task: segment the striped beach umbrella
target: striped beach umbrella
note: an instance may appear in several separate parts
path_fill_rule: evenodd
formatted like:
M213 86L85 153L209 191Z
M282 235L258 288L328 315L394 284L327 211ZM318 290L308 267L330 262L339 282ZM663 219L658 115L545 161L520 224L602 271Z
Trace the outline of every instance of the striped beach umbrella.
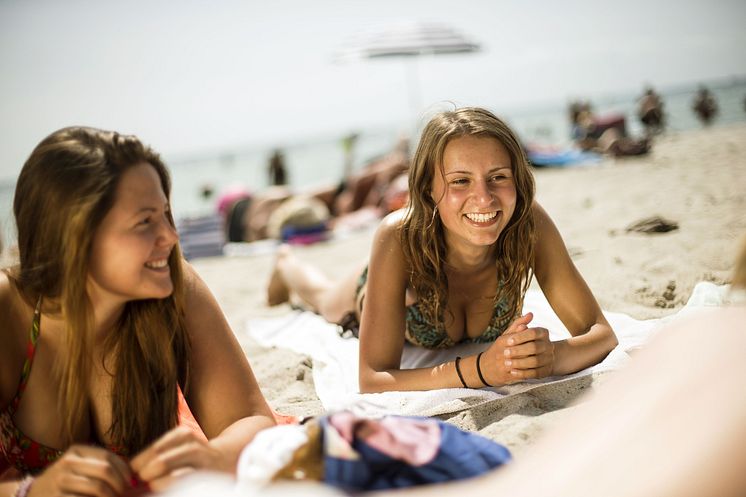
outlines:
M408 60L408 80L410 105L415 113L419 111L421 104L420 90L416 66L413 61L418 57L432 55L472 53L480 50L480 45L450 27L440 23L426 22L402 22L396 24L368 29L351 36L340 48L335 55L335 61L344 62L366 59L400 58Z

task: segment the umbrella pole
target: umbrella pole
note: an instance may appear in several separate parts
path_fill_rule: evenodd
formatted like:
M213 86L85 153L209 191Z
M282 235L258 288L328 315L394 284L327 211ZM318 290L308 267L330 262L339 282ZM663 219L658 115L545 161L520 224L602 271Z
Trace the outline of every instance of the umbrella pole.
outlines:
M422 98L420 88L419 74L417 64L416 57L408 57L409 60L405 61L406 70L406 74L411 121L415 127L422 107Z

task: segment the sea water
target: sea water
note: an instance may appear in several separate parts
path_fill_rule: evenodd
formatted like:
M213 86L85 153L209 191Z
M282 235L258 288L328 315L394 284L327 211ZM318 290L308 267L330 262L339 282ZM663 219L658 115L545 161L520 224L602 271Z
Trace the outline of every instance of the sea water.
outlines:
M339 183L343 174L345 154L341 135L289 142L277 147L255 147L227 149L210 155L185 157L181 156L163 157L170 169L173 181L172 206L176 219L214 213L217 198L221 192L231 188L242 188L248 191L260 191L268 185L267 163L274 150L279 148L284 156L290 187L306 188ZM567 102L558 102L543 107L518 110L508 110L487 106L507 121L517 132L524 143L570 145L570 125L567 112ZM746 121L746 78L713 82L707 85L718 100L719 112L712 125L719 126ZM667 131L680 131L700 128L700 124L690 108L698 87L691 85L658 89L664 100ZM353 165L356 170L390 151L400 137L400 129L389 127L355 130L359 135L354 148ZM638 92L595 97L591 101L596 114L621 113L627 117L627 128L632 136L641 135L642 129L636 115L637 101L642 93ZM12 223L13 182L0 183L0 233L7 246L15 239L15 229ZM207 197L201 193L208 186L214 194Z

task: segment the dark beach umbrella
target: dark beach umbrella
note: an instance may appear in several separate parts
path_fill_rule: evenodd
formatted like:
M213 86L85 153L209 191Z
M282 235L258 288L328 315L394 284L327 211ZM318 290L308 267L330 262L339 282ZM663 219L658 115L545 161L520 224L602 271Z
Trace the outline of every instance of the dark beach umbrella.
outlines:
M407 22L374 29L359 33L349 39L336 55L336 61L348 61L364 59L400 58L408 61L408 80L410 105L415 113L420 110L420 91L416 67L414 61L417 57L432 55L473 53L480 50L480 45L466 38L462 34L447 26L439 23L417 22Z

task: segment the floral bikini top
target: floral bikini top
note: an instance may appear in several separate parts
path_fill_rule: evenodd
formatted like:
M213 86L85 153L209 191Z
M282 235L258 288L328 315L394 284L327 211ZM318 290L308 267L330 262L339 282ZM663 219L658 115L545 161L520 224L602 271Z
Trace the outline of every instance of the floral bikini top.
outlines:
M492 318L488 326L481 335L473 338L466 338L456 342L448 335L443 325L443 319L440 320L440 327L428 320L420 308L419 302L406 306L405 323L405 340L414 345L430 349L444 349L452 347L458 344L475 343L488 343L496 340L517 316L510 313L510 305L505 297L494 304ZM361 310L364 297L363 290L367 281L368 267L366 266L358 279L355 294L355 300L360 302ZM358 337L359 331L359 323L353 313L345 318L350 320L340 326L352 330L352 336Z
M45 467L53 462L62 455L62 451L42 445L26 436L15 424L13 417L18 408L22 395L26 388L39 336L40 314L41 299L35 308L33 321L20 381L16 394L8 407L0 412L0 476L10 467L14 467L23 474L39 472Z
M13 419L27 385L40 332L40 318L41 298L35 308L32 326L26 352L26 358L24 363L18 388L16 394L8 407L0 411L0 479L9 468L14 468L22 474L36 474L61 457L64 451L43 445L28 437L18 428ZM178 425L186 426L204 437L202 430L190 411L180 387L178 392L179 400ZM123 448L106 447L116 453L123 456L127 453Z
M511 315L507 299L504 298L494 304L492 317L488 326L481 335L473 338L466 338L456 342L449 336L442 324L442 319L439 327L427 319L426 319L417 302L406 307L406 319L405 338L409 343L429 349L443 349L452 347L458 344L475 343L487 343L495 341L517 316Z

